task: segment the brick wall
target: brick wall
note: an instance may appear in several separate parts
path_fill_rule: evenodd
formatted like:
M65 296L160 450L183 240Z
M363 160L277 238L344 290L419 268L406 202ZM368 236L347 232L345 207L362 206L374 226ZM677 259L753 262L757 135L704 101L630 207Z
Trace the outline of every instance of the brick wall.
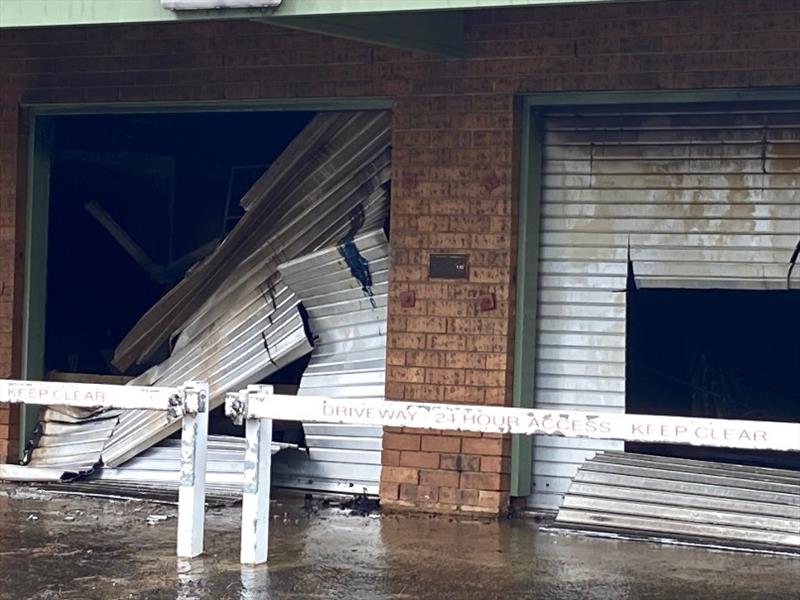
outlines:
M4 88L8 77L3 63L5 39L5 34L0 33L0 378L11 377L19 373L20 348L22 311L14 309L21 306L23 285L22 273L24 238L24 221L18 218L22 211L18 210L17 199L25 190L25 152L17 151L27 143L27 136L19 135L20 113L13 99L14 94ZM19 435L19 407L0 403L0 463L16 461Z
M394 399L510 405L514 307L516 169L518 121L513 97L524 92L738 88L800 85L800 4L795 0L691 0L483 11L466 18L467 59L443 60L427 54L393 50L277 29L260 24L228 22L8 31L0 33L0 320L0 376L14 372L19 310L11 316L11 305L20 296L19 253L24 165L20 164L21 103L196 101L230 99L390 96L395 99L392 219L392 257L387 396ZM389 429L385 435L381 495L385 503L434 509L502 511L508 504L510 441L501 437ZM427 281L425 264L431 252L469 252L471 269L468 282ZM478 295L495 293L497 310L480 314L475 306ZM417 300L414 308L400 308L399 293L414 290ZM8 412L0 407L0 437L4 436Z

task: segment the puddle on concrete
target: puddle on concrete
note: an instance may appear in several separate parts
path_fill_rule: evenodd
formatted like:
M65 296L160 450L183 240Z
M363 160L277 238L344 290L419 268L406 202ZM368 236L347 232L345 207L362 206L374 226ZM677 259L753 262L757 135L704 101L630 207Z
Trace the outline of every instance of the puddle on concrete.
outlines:
M0 487L0 599L116 599L247 600L259 598L303 598L435 599L520 597L536 599L587 598L610 599L671 598L793 598L800 580L800 560L634 542L596 539L542 532L529 520L476 521L446 517L383 515L353 516L337 508L304 508L303 497L281 497L273 504L269 566L242 569L238 563L239 547L238 507L208 512L205 556L186 562L174 557L176 519L148 519L152 514L174 517L175 509L169 506L53 495L37 496Z

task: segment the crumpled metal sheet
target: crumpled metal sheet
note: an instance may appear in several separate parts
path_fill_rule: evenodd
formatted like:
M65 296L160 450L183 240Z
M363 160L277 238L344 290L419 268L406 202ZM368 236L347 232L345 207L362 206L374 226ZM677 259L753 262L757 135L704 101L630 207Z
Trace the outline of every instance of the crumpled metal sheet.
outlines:
M298 395L321 395L338 398L384 399L389 257L389 245L382 230L376 230L344 241L336 247L323 250L281 265L279 269L286 283L303 303L308 313L309 324L315 343L309 364L302 378ZM280 485L329 491L377 494L380 474L382 427L355 425L303 423L309 456L287 456L274 462L274 480Z
M103 411L64 406L49 406L42 411L40 420L35 433L35 446L30 452L27 463L30 467L60 470L63 478L69 479L93 471L99 463L101 452L117 424L122 411Z
M248 211L215 252L192 269L184 280L157 303L158 328L168 323L182 325L170 358L129 382L134 385L179 385L189 380L209 381L212 409L223 402L225 393L257 382L308 353L313 349L306 335L297 299L283 283L277 270L280 262L349 239L360 231L382 225L387 214L391 151L390 116L387 112L321 113L298 137L241 201ZM117 467L179 429L181 423L155 411L130 411L113 414L118 423L109 437L99 424L105 415L82 415L72 428L65 426L48 452L34 452L31 466L60 466L66 471L89 470L101 461L106 466ZM79 448L67 442L72 435L75 440L96 435L98 443ZM160 340L169 337L169 327L155 336ZM194 306L193 315L181 317L186 308ZM107 439L98 453L100 439Z
M103 467L90 481L99 488L113 490L116 484L133 484L177 491L180 480L180 439L167 439L150 448L138 456L115 468ZM206 480L207 492L219 496L228 496L241 498L243 481L244 458L246 447L246 439L232 436L210 435L208 439ZM293 444L273 442L271 450L273 456L284 449L297 448Z
M180 480L180 439L166 439L118 468L98 468L90 477L52 489L71 492L76 491L87 494L101 496L146 498L176 501ZM240 500L242 492L244 460L246 439L232 436L210 435L208 439L206 481L206 493L209 498ZM55 483L64 481L62 470L57 468L49 469L15 465L0 465L0 480ZM273 455L284 450L296 449L296 445L273 441L271 449Z
M213 321L242 295L249 295L253 288L251 282L262 283L277 270L278 264L338 242L350 231L360 229L357 219L366 201L383 188L390 176L391 115L384 111L319 113L245 195L241 202L248 210L217 249L188 272L186 277L143 315L116 348L113 364L123 370L135 363L143 363L173 335L183 332L176 348L192 339L192 332Z
M749 549L782 550L800 553L800 472L787 470L621 452L600 452L580 467L556 517L555 525L564 528L593 531L658 539L731 546Z
M226 311L203 329L192 331L193 339L175 347L171 358L130 382L135 385L177 385L191 379L208 381L211 392L210 405L212 409L222 404L227 393L257 382L312 351L298 308L299 300L284 283L279 272L274 273L264 282L258 283L263 274L258 272L249 274L249 283L244 272L239 284L248 294L228 296L227 301L231 302ZM130 411L121 415L119 424L102 452L102 460L105 465L118 466L158 441L168 436L180 427L179 420L166 424L162 415L147 411ZM358 227L374 227L382 223L386 216L388 198L384 189L380 187L370 193L365 205L359 205Z
M210 392L209 406L211 410L224 403L226 393L259 381L310 352L312 347L306 335L297 300L276 275L273 279L272 296L257 295L233 309L229 317L213 324L199 342L186 347L159 365L133 380L131 384L162 385L176 385L189 380L208 381ZM120 416L119 424L102 451L103 465L116 467L178 430L180 426L180 418L167 422L162 414L151 411L127 411Z

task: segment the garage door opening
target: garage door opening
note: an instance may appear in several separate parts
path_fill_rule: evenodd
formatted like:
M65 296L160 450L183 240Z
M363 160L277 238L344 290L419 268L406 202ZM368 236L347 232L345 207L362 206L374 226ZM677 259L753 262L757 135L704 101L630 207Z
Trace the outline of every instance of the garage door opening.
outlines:
M770 291L700 289L635 289L628 292L627 319L626 413L731 419L800 422L800 388L796 380L800 362L800 290ZM800 469L800 453L791 453L653 444L627 443L626 451L772 467Z
M391 113L379 110L307 112L212 112L46 117L54 139L37 157L52 170L48 195L35 194L37 208L48 198L48 227L44 371L49 379L177 386L194 379L209 382L212 448L222 458L243 452L241 428L232 427L220 409L226 394L256 383L274 384L278 393L302 396L322 393L335 397L383 397L388 279L388 219L391 166ZM32 467L56 467L73 477L126 477L150 468L155 457L176 458L168 439L181 424L152 411L66 411L51 407L42 412L25 458ZM305 438L295 432L276 441L303 445L307 452L283 470L290 485L377 492L382 429L306 425ZM235 458L225 469L241 469L241 459ZM281 480L277 461L275 481Z
M49 222L45 370L117 375L119 371L110 363L115 348L139 317L185 274L187 269L210 252L243 214L238 200L311 119L314 113L292 113L209 113L69 116L55 117ZM124 373L133 376L164 357L164 352Z

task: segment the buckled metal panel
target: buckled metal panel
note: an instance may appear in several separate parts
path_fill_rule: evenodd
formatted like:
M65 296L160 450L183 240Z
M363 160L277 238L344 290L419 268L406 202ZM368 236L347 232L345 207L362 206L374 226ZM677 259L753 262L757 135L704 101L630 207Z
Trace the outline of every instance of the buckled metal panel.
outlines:
M297 307L299 301L275 275L270 279L269 294L255 293L241 305L232 307L230 313L209 327L196 343L186 346L164 362L132 381L132 385L179 385L188 380L201 380L209 382L211 410L224 402L225 394L262 379L310 352L311 346L306 336L301 315ZM102 452L103 463L108 466L117 467L180 428L180 419L168 420L164 414L150 411L126 411L120 417L119 423Z
M121 411L110 411L88 410L75 407L51 406L42 411L36 434L36 447L32 449L29 462L29 466L45 469L51 468L67 472L68 476L82 474L92 471L98 463L102 449L111 435L118 422Z
M391 114L386 112L336 112L318 114L245 195L241 202L248 210L221 245L209 256L198 264L136 323L116 349L114 363L122 369L145 360L171 336L182 331L177 348L193 339L194 334L219 318L227 309L252 293L255 286L264 282L276 271L278 264L338 242L351 228L351 220L365 204L390 178Z
M384 399L389 253L387 240L382 230L364 234L335 248L326 249L280 266L280 271L287 284L303 303L308 312L309 326L316 339L310 362L302 378L298 395L322 395L333 397ZM274 462L274 481L279 485L332 491L377 494L380 473L382 428L369 426L304 423L308 458L287 455ZM373 225L381 223L374 218Z
M188 380L200 379L210 382L212 409L222 403L226 392L259 381L311 351L295 297L282 282L277 271L279 262L334 244L365 229L382 226L387 213L391 152L390 114L385 112L345 112L319 114L243 198L247 213L210 257L200 263L148 313L129 335L126 355L130 358L169 336L168 323L183 325L169 358L129 383L141 385L179 385ZM103 464L117 467L180 428L180 421L168 421L164 414L133 410L119 415L119 423L102 449ZM55 459L67 470L84 469L101 461L96 447L89 448L73 462L74 450L64 446L64 437L54 445L66 451ZM82 435L95 426L87 421L59 435ZM50 466L43 452L30 465ZM179 316L194 306L194 313L183 319ZM152 326L151 318L164 326Z
M650 108L640 111L610 107L602 109L557 109L544 119L535 396L536 408L623 412L625 405L626 290L629 255L638 286L776 289L800 286L800 268L796 268L789 282L790 259L800 239L800 110L783 105L770 109L762 104L756 108ZM532 507L556 510L581 462L600 450L622 450L622 442L598 442L536 436L534 440Z
M685 541L722 544L755 549L800 551L800 472L740 465L617 452L604 452L586 461L577 472L556 518L555 524L561 527Z
M113 490L113 483L125 483L156 487L177 492L180 479L180 439L167 439L117 468L104 467L97 472L97 477L90 480L107 489ZM244 460L246 445L246 439L230 436L210 435L208 439L207 469L206 480L209 493L240 498L242 491ZM294 446L290 444L272 442L272 455Z
M44 487L66 493L108 497L135 498L174 503L177 499L180 477L180 439L167 439L117 468L100 468L90 477L67 483L57 483L62 479L58 469L53 474L29 467L18 467L13 480L32 481L38 476L42 477L41 481L51 484ZM207 500L210 506L241 500L246 439L237 437L210 435L208 439L206 482ZM291 444L273 442L271 450L273 455L284 450L293 451L296 447Z
M175 347L173 356L132 381L134 385L178 385L186 380L195 379L209 381L211 393L211 409L224 403L225 393L259 381L310 352L312 347L307 337L298 308L299 300L284 284L279 273L274 272L264 281L262 272L249 273L250 280L242 279L237 284L249 293L224 297L224 302L233 302L222 315L200 330L191 330L192 341ZM181 421L166 422L163 414L131 411L121 415L119 424L102 453L103 464L117 466L178 429ZM374 227L384 222L388 199L384 189L377 183L378 189L369 188L369 195L362 204L356 204L359 216L357 222L346 227ZM346 235L345 223L335 220L339 237ZM270 247L271 240L264 245Z

